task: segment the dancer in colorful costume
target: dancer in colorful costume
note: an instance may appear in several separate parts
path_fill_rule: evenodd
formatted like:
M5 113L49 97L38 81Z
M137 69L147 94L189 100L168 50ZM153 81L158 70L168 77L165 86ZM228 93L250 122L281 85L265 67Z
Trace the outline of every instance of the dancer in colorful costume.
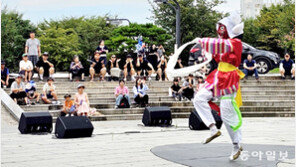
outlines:
M221 135L221 133L217 128L208 102L214 97L220 97L220 105L221 117L232 141L233 145L233 149L229 160L234 160L238 158L242 150L240 145L242 136L241 132L242 118L239 108L242 104L239 80L243 78L244 76L243 72L238 69L241 62L242 46L242 41L238 38L242 37L243 31L243 24L238 13L232 13L231 15L219 21L217 25L217 32L220 38L207 38L199 39L203 49L207 52L212 54L212 56L218 64L218 68L209 74L206 80L205 86L196 95L193 103L196 110L205 124L210 128L210 136L205 139L204 144L211 142L212 140Z

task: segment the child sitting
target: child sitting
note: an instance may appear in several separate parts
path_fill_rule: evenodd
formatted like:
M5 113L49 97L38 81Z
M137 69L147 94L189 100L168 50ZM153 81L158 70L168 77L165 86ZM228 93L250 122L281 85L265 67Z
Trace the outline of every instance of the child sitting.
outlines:
M26 84L26 86L25 91L27 95L29 105L30 104L35 105L35 102L31 101L33 102L30 103L31 100L36 99L36 103L39 103L40 97L40 92L39 94L36 90L36 87L35 82L31 80L31 81Z
M73 112L73 115L77 116L76 108L74 104L74 102L71 98L71 95L69 94L67 94L64 96L65 100L62 111L61 110L60 116L66 116L68 113L70 117Z

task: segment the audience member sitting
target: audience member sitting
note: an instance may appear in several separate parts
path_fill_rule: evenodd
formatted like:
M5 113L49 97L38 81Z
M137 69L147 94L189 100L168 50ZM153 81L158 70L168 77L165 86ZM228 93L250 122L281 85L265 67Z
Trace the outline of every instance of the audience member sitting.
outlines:
M244 60L243 67L244 68L243 71L245 75L246 80L248 76L253 76L251 75L255 74L255 77L258 82L259 80L258 72L256 68L257 67L256 62L255 60L252 60L252 55L250 54L248 54L247 59Z
M133 81L136 79L134 78L135 72L135 66L133 62L132 56L129 54L128 53L126 60L126 62L124 66L124 80L126 81L128 74L130 74L132 82Z
M162 56L160 61L157 67L157 72L159 80L160 81L167 79L168 80L166 72L167 64L167 60L163 57L165 56Z
M69 69L70 74L70 78L69 76L70 81L73 81L73 77L77 76L81 77L81 81L84 81L84 68L82 64L79 60L79 58L76 54L73 58L73 62L71 62L70 67L70 71Z
M279 67L280 72L282 80L283 79L285 79L287 75L290 75L292 80L296 79L295 78L295 65L293 60L291 58L290 60L290 55L287 53L286 53L284 58L285 59L281 61Z
M5 61L1 61L1 88L3 88L3 86L8 87L9 87L9 69L6 67L4 66L6 65Z
M110 76L111 76L110 80L118 80L120 76L119 61L122 59L116 59L116 55L112 55L110 60L108 61L107 66L107 71Z
M96 74L100 76L102 81L106 80L104 79L106 74L106 70L104 62L104 60L100 60L100 55L98 51L96 51L94 57L90 66L90 72L91 78L90 82L93 82L94 78Z
M120 106L121 102L124 98L128 101L128 105L127 108L129 108L130 104L130 100L128 87L126 86L125 85L125 81L121 79L120 81L119 79L119 86L115 88L115 93L116 101L115 108L118 108Z
M30 81L32 77L33 65L31 61L27 59L29 58L28 57L27 54L24 54L22 55L23 59L24 60L20 61L19 66L20 70L20 74L24 76L24 80L25 82Z
M66 94L64 97L65 100L64 103L62 110L60 113L60 116L66 116L68 113L70 117L72 113L75 116L77 116L76 106L75 106L74 102L71 98L71 95L70 94Z
M178 100L181 101L182 99L182 90L179 84L179 82L178 78L175 78L173 82L173 85L171 87L172 96L174 97L177 102Z
M45 104L51 104L54 102L48 99L52 99L56 101L57 101L57 94L55 88L56 90L56 86L54 84L53 86L54 79L49 77L47 80L47 84L46 82L45 85L43 87L43 93L41 94L41 98Z
M96 50L98 51L101 56L100 57L100 61L104 60L103 61L104 65L106 65L107 61L107 55L105 55L109 52L107 47L105 46L104 41L105 40L101 40L99 43L99 45Z
M77 108L77 114L80 116L87 116L90 111L90 104L89 102L87 93L84 92L85 86L83 84L79 84L77 87L78 91L75 95L75 97L74 101Z
M36 64L37 70L39 74L40 80L43 81L43 77L53 77L54 71L54 65L48 61L48 56L49 56L48 52L44 52L41 60L40 58Z
M179 57L177 61L177 64L175 65L175 69L178 69L183 68L182 61L183 60Z
M136 68L137 74L140 78L140 76L144 76L144 75L148 76L148 79L151 80L151 77L150 77L153 72L154 72L154 68L153 67L148 61L143 59L143 55L141 54L139 54L137 59Z
M36 103L39 103L40 97L40 92L39 94L36 90L36 86L34 81L31 81L27 83L26 86L25 92L27 93L28 101L29 104L35 105L35 102L32 102L30 101L36 99Z
M189 74L188 78L185 80L182 86L182 90L183 94L182 92L183 98L184 96L187 100L191 101L191 100L194 96L194 89L193 85L195 85L195 81L192 74Z
M139 106L143 107L148 106L148 102L149 98L147 94L147 90L149 89L145 82L145 79L137 78L135 85L133 88L134 98L135 103L136 101L136 106L139 107Z
M26 92L25 91L25 85L22 81L22 76L20 75L18 75L13 83L12 82L11 88L11 92L10 96L17 104L18 102L18 101L22 100L21 105L24 99L25 104L29 105L28 104L28 101Z

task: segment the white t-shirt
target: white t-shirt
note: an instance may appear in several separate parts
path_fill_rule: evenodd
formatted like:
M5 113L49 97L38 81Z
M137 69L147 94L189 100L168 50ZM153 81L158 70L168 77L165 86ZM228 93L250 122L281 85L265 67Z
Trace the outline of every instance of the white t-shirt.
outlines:
M27 61L26 63L24 60L20 61L19 66L20 69L19 70L20 72L22 68L27 69L31 69L32 70L33 69L33 65L31 61L27 60Z
M45 93L48 94L51 89L55 90L56 86L52 84L50 87L47 82L43 87L43 91L47 92Z

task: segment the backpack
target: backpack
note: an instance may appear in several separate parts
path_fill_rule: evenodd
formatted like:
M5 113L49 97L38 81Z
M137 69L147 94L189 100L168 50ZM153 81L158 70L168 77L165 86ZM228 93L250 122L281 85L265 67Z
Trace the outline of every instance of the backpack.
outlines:
M121 100L119 105L118 108L130 108L129 102L128 101L126 97L122 97L124 98Z

